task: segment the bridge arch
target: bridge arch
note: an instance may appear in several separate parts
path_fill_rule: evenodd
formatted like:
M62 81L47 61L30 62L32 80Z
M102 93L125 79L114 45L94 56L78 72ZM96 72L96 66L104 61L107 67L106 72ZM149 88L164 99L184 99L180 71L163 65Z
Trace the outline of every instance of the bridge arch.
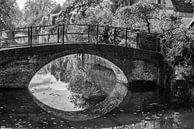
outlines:
M11 49L1 50L0 53L0 63L2 67L2 71L6 68L12 67L15 69L25 65L26 70L23 70L20 72L18 70L15 70L15 74L19 74L19 76L26 75L25 80L21 81L21 82L20 86L15 85L12 87L23 87L28 86L29 83L34 74L43 66L47 64L53 60L58 58L64 56L72 54L80 54L82 53L94 55L104 58L108 60L120 68L128 78L130 76L130 72L129 71L130 67L128 63L135 59L144 60L150 62L159 68L161 67L161 61L163 60L162 55L157 53L133 48L126 48L118 46L113 45L101 44L66 44L62 45L60 44L56 44L54 45L45 45L29 47L24 47L15 49ZM23 75L21 72L25 72ZM3 85L3 83L1 87L5 87ZM8 72L7 74L12 74Z
M76 53L75 51L75 53L67 55L68 54L63 54L63 52L61 56L57 55L60 57L58 58L54 57L53 61L52 59L43 62L42 66L40 65L41 68L35 69L35 73L34 75L38 72L42 70L42 69L51 70L51 67L55 65L55 67L64 67L63 63L66 61L72 65L74 63L79 63L77 62L81 61L81 64L75 64L79 66L75 66L77 67L81 67L86 70L90 70L93 68L91 67L97 66L102 67L108 70L110 70L114 73L117 80L118 81L122 83L128 83L128 81L124 73L120 68L110 61L102 57L96 56L98 55L92 55L87 53L81 54L83 53ZM82 59L79 59L77 58L81 56L82 56ZM89 60L83 58L87 58L87 57L91 58ZM73 63L70 61L74 61ZM61 66L56 66L59 65Z

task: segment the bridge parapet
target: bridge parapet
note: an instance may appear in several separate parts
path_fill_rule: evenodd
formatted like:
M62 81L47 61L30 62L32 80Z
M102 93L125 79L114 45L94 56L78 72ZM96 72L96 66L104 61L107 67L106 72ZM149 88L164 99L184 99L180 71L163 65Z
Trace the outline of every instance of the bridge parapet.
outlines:
M146 49L139 43L141 42L145 44L140 38L142 35L139 36L139 32L134 30L130 30L129 28L116 27L104 25L98 25L76 24L70 24L68 25L63 24L59 25L54 25L34 26L26 27L7 30L1 30L0 33L1 34L0 39L0 48L20 47L27 46L32 47L37 45L58 44L81 43L102 44L100 43L111 44L126 47L133 48ZM152 48L152 51L158 51L158 47L154 48Z

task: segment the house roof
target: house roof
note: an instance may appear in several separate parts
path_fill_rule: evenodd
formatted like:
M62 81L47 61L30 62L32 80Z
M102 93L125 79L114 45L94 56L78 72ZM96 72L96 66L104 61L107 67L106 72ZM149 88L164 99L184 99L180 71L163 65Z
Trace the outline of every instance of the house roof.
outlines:
M173 5L175 9L175 11L180 12L190 13L194 13L194 6L193 5L189 3L185 3L184 0L171 0Z
M190 28L188 27L192 26L193 22L194 22L194 18L188 17L182 17L182 19L183 23L187 26L186 27Z
M193 18L188 25L188 27L193 27L194 25L194 18Z

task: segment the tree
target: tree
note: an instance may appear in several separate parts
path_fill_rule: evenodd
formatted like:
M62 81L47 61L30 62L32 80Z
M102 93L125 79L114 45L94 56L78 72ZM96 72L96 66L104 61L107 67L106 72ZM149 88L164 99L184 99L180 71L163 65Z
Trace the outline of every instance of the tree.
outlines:
M108 25L112 25L113 17L113 13L111 11L111 7L113 3L109 0L103 0L102 3L101 3L98 5L94 7L92 6L87 8L85 12L85 17L82 17L83 20L80 22L83 22L87 24L95 24Z
M18 8L20 7L16 7L15 9L15 13L14 14L12 13L10 17L11 17L10 20L11 20L10 23L11 21L14 26L15 27L20 27L25 26L26 23L24 22L23 15L22 11Z
M63 10L60 16L59 21L61 23L68 24L73 23L75 18L80 17L80 18L84 16L85 16L85 12L89 7L98 5L102 0L97 1L89 0L66 0L65 3L64 2L62 9L63 7Z
M181 65L185 67L188 67L186 66L191 65L191 57L194 51L194 45L193 43L194 39L193 32L185 27L180 27L182 28L176 28L172 30L174 31L164 33L163 38L164 40L165 38L165 43L164 45L167 52L166 56L169 62L173 65Z
M146 31L150 33L153 32L157 32L162 42L161 43L166 60L168 60L170 64L174 65L174 66L179 64L180 65L184 66L186 70L186 66L190 66L193 55L194 50L193 39L194 41L193 31L186 28L183 24L181 18L176 16L172 14L169 14L160 7L159 5L152 3L144 1L141 1L131 6L125 6L117 10L116 15L117 26L129 27L133 29L135 28L135 24L137 24L142 25L140 29L143 30L148 30ZM146 28L142 27L145 26Z
M160 6L154 3L143 0L144 1L140 1L131 6L126 6L118 10L116 14L117 14L117 18L123 23L127 26L133 29L134 25L142 25L141 28L142 30L143 26L146 26L147 28L147 30L150 34L151 32L151 21L156 19L158 18L157 16L159 12L160 8Z
M20 14L19 9L19 8L16 2L16 0L1 0L0 3L0 29L11 28L15 27L14 26L14 22L12 21L16 19L13 19L17 17L12 17L16 15L17 15L18 11Z
M41 18L45 15L47 15L56 4L57 3L53 0L29 0L25 3L24 12L24 18L26 22L30 25L36 24L36 21L39 21L43 19Z
M130 6L136 3L137 2L139 1L137 0L111 0L113 4L112 5L112 12L114 13L119 9L123 7Z

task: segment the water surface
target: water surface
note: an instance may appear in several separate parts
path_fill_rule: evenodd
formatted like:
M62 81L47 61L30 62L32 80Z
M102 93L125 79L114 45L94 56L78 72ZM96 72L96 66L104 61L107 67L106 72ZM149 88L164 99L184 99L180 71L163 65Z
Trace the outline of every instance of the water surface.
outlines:
M52 115L45 111L41 108L34 102L29 94L28 90L24 90L2 89L0 92L0 123L1 127L12 128L36 128L43 129L41 128L52 129L70 128L83 129L88 128L92 129L97 128L95 129L105 128L109 129L116 128L127 129L125 128L134 129L194 129L194 110L186 109L180 109L174 110L165 108L161 109L155 104L154 105L154 100L150 100L149 98L140 98L134 107L136 111L127 110L130 109L132 105L129 105L124 107L120 107L105 115L95 119L79 122L75 122L66 120ZM150 110L145 112L142 108L150 105ZM144 102L144 104L140 104L140 102L146 101L145 99L148 99L151 103L147 104Z

